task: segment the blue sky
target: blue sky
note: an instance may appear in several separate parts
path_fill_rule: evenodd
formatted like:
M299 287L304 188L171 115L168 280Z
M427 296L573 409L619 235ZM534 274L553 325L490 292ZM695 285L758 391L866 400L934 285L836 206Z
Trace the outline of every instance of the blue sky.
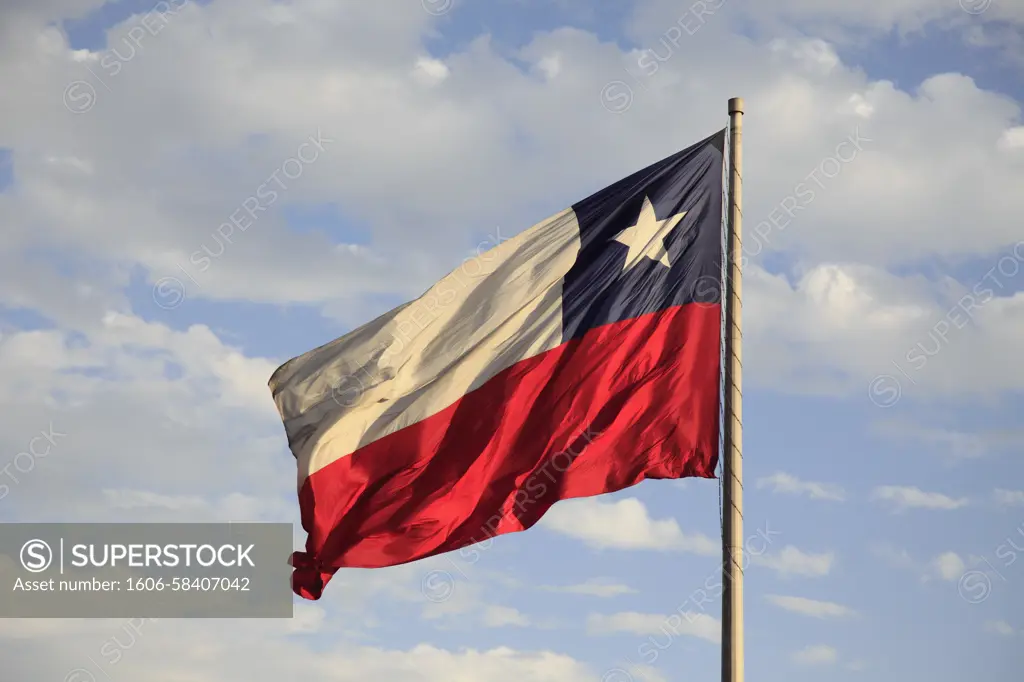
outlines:
M14 455L46 423L66 424L69 440L0 499L0 520L297 520L293 462L264 383L276 366L417 295L497 229L508 237L603 186L726 125L726 96L747 97L747 224L755 226L857 127L873 140L751 263L748 276L744 445L746 534L778 533L750 565L746 581L746 667L750 680L1017 678L1024 659L1024 560L1006 566L1008 537L1024 549L1024 470L1019 445L1023 379L1016 356L1024 324L1018 188L1024 179L1022 45L1004 37L1024 27L1024 14L998 1L980 15L918 2L860 13L839 3L729 2L675 48L656 74L637 82L627 112L602 108L602 87L632 68L688 8L667 2L459 2L437 17L414 0L393 11L360 3L189 2L101 84L103 51L121 42L154 3L127 1L91 4L84 16L71 2L18 9L19 41L0 48L5 93L24 92L0 127L0 221L12 242L0 265L0 369L9 375L0 452ZM296 615L310 627L245 623L221 641L217 624L165 623L119 666L93 671L116 680L214 679L507 679L628 681L705 679L718 676L719 646L690 627L646 667L640 647L718 571L720 557L677 549L680 536L720 537L718 482L652 482L595 500L568 503L552 522L497 540L474 561L459 553L400 568L338 575L320 604L297 603ZM0 650L27 679L59 679L120 624L46 622L62 645L0 627ZM215 231L302 142L321 130L331 141L247 231L222 244ZM896 369L955 304L1001 262L1005 270L991 302L981 306L909 380ZM76 80L93 85L95 107L75 113L66 92ZM879 375L900 381L898 402L880 407ZM607 597L568 591L592 581L629 588ZM595 535L581 529L610 505L612 523ZM205 247L219 254L202 273L188 259ZM199 654L203 637L217 639L217 665ZM22 73L36 73L43 95L31 94ZM133 352L140 346L169 359L166 365ZM168 299L163 286L184 286L184 300ZM978 600L978 570L992 593ZM454 589L438 600L436 578ZM642 549L626 545L653 532Z

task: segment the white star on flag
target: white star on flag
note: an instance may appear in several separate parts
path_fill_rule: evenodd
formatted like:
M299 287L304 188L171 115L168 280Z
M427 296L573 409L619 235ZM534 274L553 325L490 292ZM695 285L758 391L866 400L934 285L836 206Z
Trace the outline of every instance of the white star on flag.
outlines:
M627 271L645 257L661 263L667 267L671 266L668 254L662 239L673 229L686 214L686 212L679 213L661 221L657 219L653 206L649 198L645 196L636 224L625 229L615 237L615 241L630 247L622 271Z

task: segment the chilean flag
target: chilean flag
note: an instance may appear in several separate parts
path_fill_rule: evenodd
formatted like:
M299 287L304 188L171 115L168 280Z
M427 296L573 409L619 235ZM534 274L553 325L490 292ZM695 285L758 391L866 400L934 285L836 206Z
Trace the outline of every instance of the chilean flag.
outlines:
M284 363L268 381L297 463L302 524L308 535L305 551L293 554L293 589L302 597L316 600L339 567L389 567L462 548L495 536L529 529L556 501L617 491L647 479L714 478L719 449L723 271L723 130L598 192L463 264L418 298L329 343Z

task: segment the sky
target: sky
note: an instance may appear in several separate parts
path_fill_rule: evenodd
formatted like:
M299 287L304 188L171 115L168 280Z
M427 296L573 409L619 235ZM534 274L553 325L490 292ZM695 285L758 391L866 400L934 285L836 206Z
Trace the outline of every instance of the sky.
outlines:
M0 522L281 521L298 524L294 463L266 383L275 367L422 293L484 241L511 236L605 186L726 126L728 98L744 97L744 411L746 671L748 680L1019 680L1024 650L1024 463L1021 458L1024 314L1024 119L1024 4L1007 0L741 0L594 2L578 0L206 1L2 0L0 8L0 427ZM389 569L343 571L315 603L298 599L292 620L156 620L138 630L116 664L98 654L105 644L131 638L127 620L0 620L4 679L126 682L307 680L659 682L717 678L720 653L720 600L699 597L721 572L718 481L650 481L617 494L559 503L537 527L479 548ZM15 460L39 434L53 434L49 451ZM244 231L229 222L258 205Z

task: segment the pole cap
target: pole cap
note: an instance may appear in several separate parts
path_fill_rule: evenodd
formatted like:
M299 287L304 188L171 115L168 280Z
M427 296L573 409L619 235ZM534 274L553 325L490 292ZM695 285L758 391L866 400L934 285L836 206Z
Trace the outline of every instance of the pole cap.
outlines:
M738 97L730 98L728 102L729 115L736 113L744 114L744 102L742 98Z

